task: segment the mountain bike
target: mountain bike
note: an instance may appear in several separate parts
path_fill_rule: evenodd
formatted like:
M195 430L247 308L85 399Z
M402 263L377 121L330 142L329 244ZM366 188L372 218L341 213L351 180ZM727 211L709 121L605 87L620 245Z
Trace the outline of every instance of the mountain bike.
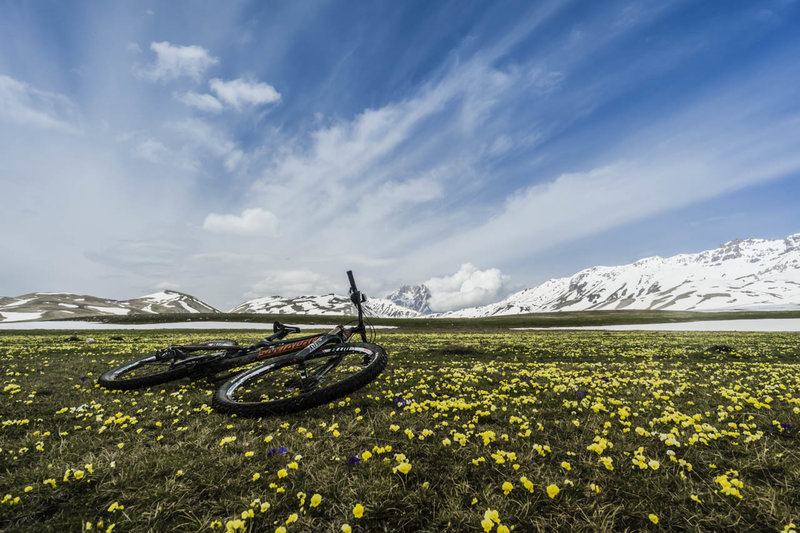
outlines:
M381 346L368 342L362 304L367 297L357 289L352 271L348 271L350 299L357 311L357 325L349 327L340 324L327 333L285 339L288 335L301 332L299 328L274 322L272 335L248 346L241 346L234 340L220 339L164 348L114 368L101 375L98 380L101 386L114 390L127 390L152 386L184 378L200 379L208 378L216 382L227 380L215 391L211 406L221 412L247 416L261 416L296 412L324 404L353 392L375 379L387 364L386 354ZM357 334L363 342L350 342ZM251 366L242 370L235 369Z

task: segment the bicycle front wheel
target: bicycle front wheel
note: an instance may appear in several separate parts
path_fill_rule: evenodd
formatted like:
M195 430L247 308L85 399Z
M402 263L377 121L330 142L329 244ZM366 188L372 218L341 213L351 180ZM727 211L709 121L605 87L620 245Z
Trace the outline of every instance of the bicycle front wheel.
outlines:
M169 360L159 359L156 353L152 353L119 366L104 373L98 378L98 383L105 388L112 390L128 390L147 387L183 378L189 375L191 369L185 365L174 367Z
M212 406L221 412L253 417L284 414L301 411L324 404L357 390L376 378L385 367L387 360L383 347L368 343L350 343L322 349L305 361L305 373L303 373L300 364L287 359L265 364L238 374L219 388L213 397Z

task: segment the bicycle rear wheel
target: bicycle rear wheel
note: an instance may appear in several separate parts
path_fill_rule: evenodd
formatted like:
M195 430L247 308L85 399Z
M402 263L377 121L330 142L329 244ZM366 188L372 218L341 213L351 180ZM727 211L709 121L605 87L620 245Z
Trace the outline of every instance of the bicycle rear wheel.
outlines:
M301 411L324 404L357 390L376 378L385 367L387 360L383 347L368 343L349 343L319 350L306 360L306 377L302 375L300 365L285 359L265 364L240 373L220 387L213 396L212 407L221 412L253 417L284 414Z
M156 353L152 353L119 366L104 373L98 378L98 383L105 388L112 390L128 390L147 387L187 377L192 369L187 365L173 366L169 360L159 359Z

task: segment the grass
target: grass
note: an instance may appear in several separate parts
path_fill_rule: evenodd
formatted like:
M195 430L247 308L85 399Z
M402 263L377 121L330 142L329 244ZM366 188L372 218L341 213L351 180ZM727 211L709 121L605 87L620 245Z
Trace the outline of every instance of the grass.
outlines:
M435 333L380 332L377 341L388 349L390 363L379 379L349 398L301 414L252 420L219 415L208 407L214 387L205 381L183 381L132 393L111 393L94 385L98 374L130 357L130 353L197 339L197 335L255 341L261 333L137 331L96 331L91 345L64 332L0 333L0 500L0 529L14 531L109 530L118 531L214 530L272 531L283 525L288 531L341 531L345 523L357 531L498 531L512 526L517 530L781 530L800 519L800 333L533 332ZM364 506L363 517L354 516L356 505ZM314 494L322 496L319 505L311 506ZM547 493L550 486L560 489L552 498Z
M510 328L537 327L572 327L629 324L641 324L720 320L800 318L800 311L736 311L714 312L670 311L621 310L617 311L588 311L537 313L479 318L370 318L374 325L391 325L403 332L443 332L504 331ZM101 316L64 319L70 321L95 321L108 324L144 324L181 322L185 321L200 322L216 321L229 322L272 323L277 320L289 324L326 324L335 325L342 322L355 321L354 317L344 317L282 314L278 315L235 313L171 313L157 315L145 314Z

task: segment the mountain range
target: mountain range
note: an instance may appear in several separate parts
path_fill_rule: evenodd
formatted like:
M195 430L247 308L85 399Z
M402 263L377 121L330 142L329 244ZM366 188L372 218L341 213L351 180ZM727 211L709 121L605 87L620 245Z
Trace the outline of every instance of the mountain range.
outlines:
M494 304L434 314L429 305L432 291L425 285L405 285L383 298L370 298L365 304L373 316L396 318L424 317L480 317L538 312L627 309L689 311L800 309L800 233L778 240L752 239L730 241L715 249L692 254L681 254L666 258L648 257L627 265L590 267L569 277L552 279L538 286L519 291ZM188 294L167 290L133 299L122 301L65 293L33 293L13 298L0 297L0 321L41 320L106 315L177 313L216 313L217 309ZM300 314L340 316L355 314L348 297L328 294L293 297L270 296L249 300L233 308L230 313Z

